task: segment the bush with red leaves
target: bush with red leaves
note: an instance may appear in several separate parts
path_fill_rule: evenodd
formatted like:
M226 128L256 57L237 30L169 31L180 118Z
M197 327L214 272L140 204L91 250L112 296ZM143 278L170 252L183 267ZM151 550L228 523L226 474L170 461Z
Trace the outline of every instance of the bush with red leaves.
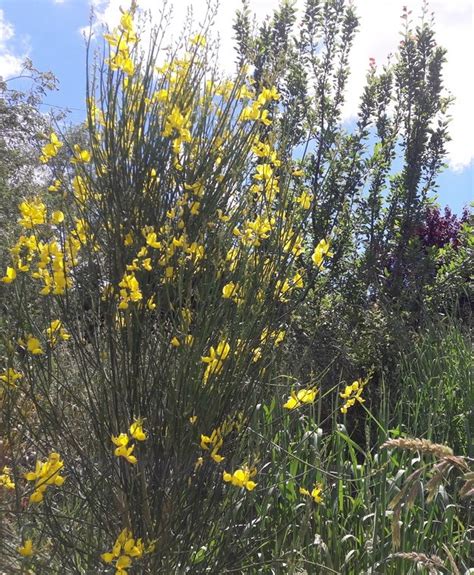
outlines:
M422 244L427 247L436 247L441 248L448 244L456 248L459 244L459 236L462 225L468 222L469 216L469 212L466 207L460 217L453 213L447 205L444 209L444 216L438 207L431 207L427 209L424 223L418 229L416 234L419 238Z

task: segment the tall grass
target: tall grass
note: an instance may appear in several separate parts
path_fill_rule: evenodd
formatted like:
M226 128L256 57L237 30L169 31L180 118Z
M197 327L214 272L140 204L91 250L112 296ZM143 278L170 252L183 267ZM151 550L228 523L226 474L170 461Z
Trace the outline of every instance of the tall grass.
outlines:
M451 320L447 319L443 322L439 322L421 334L415 339L412 353L401 357L399 387L400 400L394 412L394 420L402 424L401 431L416 437L426 437L438 442L450 445L456 453L465 453L473 458L474 394L474 380L472 346L468 333Z
M248 573L373 573L406 574L432 569L439 573L464 573L468 569L472 534L472 511L466 491L472 488L472 460L468 458L469 417L459 428L437 420L429 411L434 398L444 398L437 417L444 413L469 413L472 403L471 357L468 352L469 340L458 326L433 326L420 336L412 352L402 357L400 372L380 394L380 403L371 414L363 405L358 407L366 413L355 420L364 430L347 428L336 406L330 418L331 426L320 420L318 406L296 413L284 414L275 403L263 410L258 426L262 424L272 462L268 478L268 494L258 507L259 520L254 523L252 540L263 542L258 550L263 565L259 570L249 564ZM299 493L300 487L310 487L316 483L323 484L323 502L319 504ZM458 446L455 452L460 457L451 457L451 449L431 446L430 440ZM402 391L395 402L390 397L390 385L400 385ZM272 532L272 540L264 543L263 533ZM361 446L351 436L368 438ZM418 436L426 439L412 442L408 438ZM447 381L451 393L444 396ZM330 393L321 402L330 402ZM265 558L269 565L264 570Z

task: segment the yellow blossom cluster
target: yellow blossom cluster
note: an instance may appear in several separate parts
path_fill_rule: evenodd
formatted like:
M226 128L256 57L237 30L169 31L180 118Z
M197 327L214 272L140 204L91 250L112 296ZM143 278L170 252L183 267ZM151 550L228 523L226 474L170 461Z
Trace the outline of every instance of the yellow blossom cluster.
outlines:
M256 362L261 359L264 347L270 345L276 348L283 342L286 334L285 330L269 330L266 326L263 330L260 336L260 345L256 347L253 351L253 362Z
M312 256L312 260L314 264L318 269L322 269L325 258L329 258L333 256L333 254L330 250L330 246L329 242L324 239L322 239L318 244L314 250Z
M241 121L258 121L262 123L266 126L270 126L271 122L268 109L263 108L267 103L273 101L277 101L281 98L275 87L270 88L264 88L258 96L251 104L244 107L241 113L240 118Z
M238 432L242 427L244 420L243 413L238 413L237 415L228 417L221 425L213 430L209 436L201 434L200 439L200 447L208 452L213 460L217 463L223 462L224 458L219 452L223 445L225 437L230 434L234 430ZM193 424L197 420L197 416L194 416L190 419Z
M312 203L313 197L313 195L306 190L303 190L301 193L295 200L300 206L302 209L306 210L310 209Z
M174 106L170 114L166 118L165 126L162 135L165 137L172 137L173 139L172 145L174 154L178 155L181 149L181 145L185 142L189 143L192 141L190 129L190 112L189 110L185 112L180 110L177 106Z
M308 496L306 497L311 497L314 501L315 503L320 504L323 502L323 498L322 494L323 492L323 488L322 484L318 483L317 483L311 491L303 487L300 487L299 491L301 495Z
M291 230L284 230L281 235L281 242L285 253L291 253L295 256L299 256L305 253L304 239L301 235L290 229Z
M217 463L223 462L224 457L218 453L219 449L223 446L223 438L220 428L213 430L210 436L208 436L201 434L201 440L200 445L202 449L210 451L210 455L213 460Z
M244 229L242 230L238 227L234 227L234 235L239 238L244 246L252 246L257 247L261 246L263 240L268 239L276 223L275 217L267 217L258 216L253 220L248 220L244 222Z
M212 345L210 348L208 356L202 356L201 361L207 365L203 378L204 385L208 382L210 376L220 374L223 368L224 362L227 358L230 352L230 344L225 340L221 340L215 349Z
M251 469L246 466L244 466L231 473L229 473L226 471L223 472L223 480L230 483L234 486L247 489L249 491L251 491L258 485L250 479L256 475L256 469Z
M16 381L22 378L24 376L19 372L15 371L12 367L8 367L4 372L0 374L0 381L1 381L9 385L14 387L16 385Z
M154 548L154 543L145 546L141 538L134 539L132 532L125 527L118 536L111 550L102 554L101 557L104 562L108 564L114 564L116 570L114 575L127 575L127 570L132 567L133 560L141 559L144 554L153 552Z
M131 303L139 304L144 298L140 283L142 279L137 272L151 272L156 269L162 270L161 277L158 284L165 285L172 282L176 277L178 270L185 268L189 263L195 270L205 255L205 247L197 241L190 241L186 233L182 231L175 235L170 224L165 224L159 228L158 232L151 226L142 227L141 235L145 243L143 244L138 243L136 255L126 267L126 272L119 283L119 309L128 309ZM186 203L189 196L186 192L178 209L168 211L168 217L173 218L178 217L177 227L182 230L184 226L184 220L180 219L183 214L182 205ZM130 231L124 234L124 245L132 248L139 240ZM147 308L151 310L156 309L155 294L152 294L146 301ZM114 290L110 289L109 293L113 296ZM188 338L187 345L193 342Z
M48 187L48 191L54 193L54 192L58 192L61 187L62 183L61 180L57 179L55 179L53 183Z
M282 406L286 409L292 410L306 404L310 404L314 403L319 390L315 388L309 388L307 389L301 389L296 392L292 391L289 398Z
M71 161L71 163L75 164L86 163L90 162L91 158L91 155L89 151L81 148L80 144L75 144L73 147L73 157Z
M181 346L182 344L189 347L193 344L194 340L194 336L191 334L187 334L181 339L176 336L173 336L170 342L171 345L176 348Z
M17 547L17 550L20 555L25 558L30 557L34 554L35 551L32 540L29 538L24 541L23 545Z
M35 471L26 473L24 476L27 481L35 482L34 490L29 499L30 503L38 503L43 502L44 494L48 486L54 485L59 487L65 482L65 477L59 474L64 466L59 454L53 451L45 462L37 461L36 464Z
M130 302L139 302L144 298L140 289L139 283L134 273L133 272L124 275L124 276L119 284L120 290L120 298L119 309L128 309Z
M59 140L57 136L54 132L50 134L49 141L46 145L42 147L42 153L39 160L43 163L47 163L51 159L56 156L63 145Z
M18 221L19 225L27 229L31 229L38 225L45 224L46 222L46 205L40 200L36 198L30 201L26 200L20 203L19 208L22 217Z
M18 272L24 273L29 272L32 278L42 281L43 286L39 293L43 295L63 295L72 285L72 280L69 274L69 269L78 264L78 254L85 235L82 222L77 220L76 225L69 235L65 237L62 244L54 237L46 241L41 240L37 232L29 235L20 235L16 243L11 249L13 265L8 267L6 274L1 280L5 283L11 283L17 279ZM20 211L23 217L18 221L23 228L30 229L46 223L47 219L46 207L40 200L25 201L20 204ZM51 224L56 225L64 221L64 213L56 209L51 216Z
M285 280L277 280L275 287L275 297L280 301L284 303L289 301L289 297L294 289L301 289L304 287L304 283L303 278L300 272L298 272L290 279L286 278Z
M122 14L118 30L114 30L112 34L105 34L104 37L111 47L111 57L106 61L112 70L120 70L127 76L133 76L135 69L134 63L130 53L131 48L137 41L137 37L134 29L133 20L133 15L130 11Z
M60 341L66 341L70 340L71 336L67 331L62 325L62 322L58 319L51 322L49 327L46 329L46 333L49 344L53 347Z
M339 393L341 398L345 399L345 403L343 405L340 409L341 412L345 414L350 407L354 406L356 402L360 403L364 403L365 401L361 396L365 386L368 382L368 380L359 379L354 381L351 385L346 385L344 392Z
M13 282L16 278L17 274L15 269L9 266L8 266L6 270L5 274L1 279L2 283L9 284Z
M42 355L44 352L39 339L30 334L26 337L26 343L23 339L19 339L18 343L23 346L27 345L26 346L27 351L33 355Z
M0 487L3 487L8 490L12 490L15 489L15 483L12 478L11 475L11 470L8 466L4 466L2 472L1 474L0 472Z
M131 423L129 430L130 436L126 433L121 433L117 436L111 436L112 441L116 447L113 454L118 457L122 457L131 464L135 465L137 463L137 459L133 452L136 444L130 444L130 440L134 439L137 441L144 441L148 438L143 429L143 420L139 419Z
M244 298L242 296L242 292L241 288L238 283L233 282L229 282L223 286L222 291L222 297L225 299L229 299L238 305L242 304L244 302Z

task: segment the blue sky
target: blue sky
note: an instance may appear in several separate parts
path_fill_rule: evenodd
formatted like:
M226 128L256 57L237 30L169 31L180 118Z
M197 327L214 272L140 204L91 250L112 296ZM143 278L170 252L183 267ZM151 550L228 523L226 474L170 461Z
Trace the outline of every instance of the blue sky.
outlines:
M32 59L35 67L41 70L51 70L59 81L59 91L47 95L44 112L51 106L68 107L72 112L69 119L73 122L82 120L84 116L85 82L85 41L79 30L89 23L91 0L0 0L0 75L10 76L16 72L15 66L26 54ZM470 111L470 94L468 107L461 108L465 94L461 93L454 118L453 132L456 137L450 152L450 167L439 178L439 201L442 205L449 204L454 211L460 212L463 206L474 200L474 152L470 138L473 130L466 130L466 123L472 122L472 114L464 120L459 117ZM114 0L93 0L99 20L113 25L117 16L119 3ZM369 45L359 44L355 46L356 57L363 58L368 53L383 56L383 46L376 44ZM469 77L464 67L464 82L456 84L457 70L452 64L448 70L448 79L452 79L451 91L464 89ZM254 0L257 14L268 13L276 1L270 0ZM356 0L356 5L360 4L362 15L367 8L367 19L376 17L373 9L369 10L371 0ZM464 12L459 10L441 15L446 19L459 18L459 26L464 26ZM454 42L455 35L444 34L445 45ZM224 58L231 59L230 48L223 43ZM360 81L356 78L351 91L360 93ZM451 51L456 56L457 45L453 43ZM146 4L152 0L143 0L140 4ZM442 37L444 28L440 26L440 32ZM467 155L465 146L471 147ZM191 0L196 4L203 0ZM387 0L387 5L396 1ZM154 0L154 4L160 4L159 0ZM460 6L465 0L458 0ZM457 23L450 22L451 27ZM444 10L441 4L439 10ZM234 3L238 8L239 2ZM352 104L356 106L356 99Z

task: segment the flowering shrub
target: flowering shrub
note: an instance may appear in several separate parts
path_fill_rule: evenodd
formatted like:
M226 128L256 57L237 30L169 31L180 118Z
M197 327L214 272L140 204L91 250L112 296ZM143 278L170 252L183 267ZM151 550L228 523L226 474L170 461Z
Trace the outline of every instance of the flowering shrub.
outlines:
M277 349L284 341L289 308L302 300L303 289L324 271L332 256L329 239L303 237L312 197L298 182L303 172L290 157L280 155L277 125L279 94L273 85L257 86L243 67L234 80L220 77L209 64L210 51L203 35L183 37L184 48L158 67L156 58L162 53L156 29L149 54L141 52L136 6L123 13L119 27L104 36L109 49L104 69L91 79L88 98L87 143L71 145L53 131L41 149L40 162L54 167L44 196L26 197L19 204L18 235L2 282L10 289L17 315L9 330L3 402L10 412L8 450L14 473L5 470L3 483L23 494L28 492L20 474L25 465L18 449L57 450L24 477L35 484L29 501L48 509L46 515L33 509L17 516L20 533L33 522L51 541L60 556L73 544L77 553L61 565L73 571L95 572L104 561L122 575L140 558L141 568L170 573L183 568L206 541L216 542L204 565L224 565L221 542L229 516L228 497L243 499L256 488L261 460L257 449L248 444L248 429L257 403L270 398ZM21 300L26 286L41 307L42 316L37 318ZM315 402L316 390L293 391L299 406ZM67 148L69 166L53 162ZM103 552L113 544L116 524L124 528L110 551ZM238 488L233 496L226 494L225 481ZM157 541L147 552L141 541ZM49 498L50 485L63 488ZM22 556L33 556L25 542ZM59 520L63 537L56 538Z

